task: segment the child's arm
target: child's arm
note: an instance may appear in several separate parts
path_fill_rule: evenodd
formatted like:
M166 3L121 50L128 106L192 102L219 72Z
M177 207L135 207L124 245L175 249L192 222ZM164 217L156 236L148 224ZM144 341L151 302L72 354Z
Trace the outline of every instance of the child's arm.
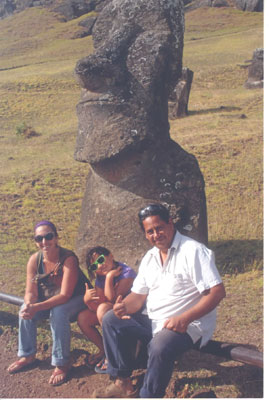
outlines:
M96 311L99 304L105 301L104 291L100 288L97 288L99 287L89 289L87 282L86 285L86 291L84 297L84 302L90 310L95 311Z
M117 284L113 286L113 281L114 277L119 276L123 267L120 266L115 269L110 271L106 276L104 291L104 294L108 301L114 303L119 295L125 296L129 291L131 287L133 282L133 278L124 278L120 280Z

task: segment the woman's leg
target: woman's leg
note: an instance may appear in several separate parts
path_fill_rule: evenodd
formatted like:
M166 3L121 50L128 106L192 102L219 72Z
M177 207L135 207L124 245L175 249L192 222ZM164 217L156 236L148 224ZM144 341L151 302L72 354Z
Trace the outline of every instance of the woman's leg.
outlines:
M70 341L71 337L70 318L71 318L85 308L85 305L83 299L83 294L70 299L68 302L52 308L50 311L50 323L52 334L53 343L52 354L52 365L57 366L61 366L65 365L69 362L70 356Z
M41 311L36 313L34 317L28 320L21 318L19 312L19 322L18 345L18 355L19 359L11 364L8 368L8 372L13 373L18 371L34 361L35 360L36 348L37 324L37 320L48 318L49 314L49 311ZM20 313L24 309L25 305L24 303L20 309Z
M27 357L36 354L36 347L37 325L37 321L42 319L49 318L49 311L41 311L36 313L32 319L25 319L21 318L19 313L19 322L18 345L18 357ZM23 304L20 310L20 312L25 308L25 304Z
M52 354L52 365L56 366L49 380L49 383L54 386L60 385L66 381L69 369L70 369L69 361L70 357L70 342L71 336L70 319L73 319L79 312L85 308L85 305L83 299L83 294L70 299L68 302L50 309L50 323L52 334L53 343Z

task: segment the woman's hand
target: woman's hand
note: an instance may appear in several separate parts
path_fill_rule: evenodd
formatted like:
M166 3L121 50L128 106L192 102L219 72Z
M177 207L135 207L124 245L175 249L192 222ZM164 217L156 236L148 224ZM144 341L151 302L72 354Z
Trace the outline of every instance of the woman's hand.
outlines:
M36 313L37 311L35 305L35 304L30 303L26 303L24 308L21 310L20 314L21 318L26 319L32 319Z

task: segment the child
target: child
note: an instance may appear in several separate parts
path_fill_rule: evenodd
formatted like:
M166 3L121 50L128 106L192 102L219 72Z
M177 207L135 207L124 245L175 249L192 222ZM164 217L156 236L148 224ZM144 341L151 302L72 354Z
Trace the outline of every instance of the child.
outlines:
M89 355L86 360L86 364L93 369L97 364L101 367L105 362L105 356L102 337L95 325L102 325L102 319L105 313L112 308L118 296L121 295L124 297L130 292L136 274L133 269L122 263L115 261L111 252L104 247L98 246L88 250L86 257L86 263L90 279L93 279L96 273L95 288L89 289L86 283L86 292L84 297L84 301L88 308L80 312L78 316L78 325L87 338L97 346L99 350L97 353ZM97 372L102 372L102 368L101 370Z

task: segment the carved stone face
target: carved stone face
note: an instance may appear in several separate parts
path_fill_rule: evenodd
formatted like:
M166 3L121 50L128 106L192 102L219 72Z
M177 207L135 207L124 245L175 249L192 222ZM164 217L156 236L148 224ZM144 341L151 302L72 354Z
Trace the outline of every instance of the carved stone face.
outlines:
M184 24L182 4L180 0L112 0L103 9L99 15L93 31L93 38L95 53L79 61L75 70L78 80L83 88L81 100L77 107L79 126L75 158L80 161L84 161L95 164L115 156L132 148L138 149L145 141L150 142L161 141L169 136L169 130L167 106L168 96L180 73L182 56Z

